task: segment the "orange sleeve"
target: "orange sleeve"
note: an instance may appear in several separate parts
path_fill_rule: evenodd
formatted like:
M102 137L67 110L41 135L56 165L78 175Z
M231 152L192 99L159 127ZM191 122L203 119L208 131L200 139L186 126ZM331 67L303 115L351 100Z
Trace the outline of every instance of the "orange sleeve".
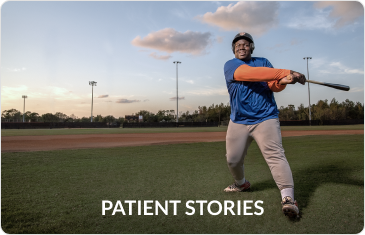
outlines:
M285 89L286 87L286 85L282 85L278 83L280 81L276 80L274 81L267 82L268 87L274 92L279 92Z
M278 69L266 67L251 67L247 65L243 64L245 65L241 65L235 70L234 75L234 80L239 81L260 82L266 82L279 80L285 77L290 74L290 70L282 69Z

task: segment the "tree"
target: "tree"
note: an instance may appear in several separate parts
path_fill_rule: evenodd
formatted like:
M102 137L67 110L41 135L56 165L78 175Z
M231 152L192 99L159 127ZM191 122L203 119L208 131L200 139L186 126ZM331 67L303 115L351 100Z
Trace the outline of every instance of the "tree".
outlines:
M11 121L15 122L19 122L23 119L22 118L21 112L16 109L11 109L9 110L5 110L2 112L2 116L3 118L8 120Z
M68 120L68 116L67 115L62 113L63 112L56 112L55 115L58 119L59 122L62 122L66 120L67 118Z
M111 116L113 115L109 115L103 118L103 122L106 122L109 126L116 120L115 117Z
M103 120L103 119L102 115L96 115L98 116L94 117L93 122L102 122Z
M38 121L40 118L39 114L35 112L33 112L28 115L28 116L31 122L38 122Z
M80 122L86 122L84 123L90 122L91 122L91 121L90 117L82 117L80 120Z
M47 114L43 114L42 117L43 121L46 122L56 122L58 121L58 117L54 115L51 113L45 113Z

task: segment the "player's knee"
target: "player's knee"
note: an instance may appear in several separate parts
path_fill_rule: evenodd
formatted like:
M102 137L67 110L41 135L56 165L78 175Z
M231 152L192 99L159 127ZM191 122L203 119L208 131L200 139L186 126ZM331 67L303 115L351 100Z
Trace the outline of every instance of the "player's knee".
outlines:
M228 161L227 159L227 165L231 168L242 167L243 164L242 161Z

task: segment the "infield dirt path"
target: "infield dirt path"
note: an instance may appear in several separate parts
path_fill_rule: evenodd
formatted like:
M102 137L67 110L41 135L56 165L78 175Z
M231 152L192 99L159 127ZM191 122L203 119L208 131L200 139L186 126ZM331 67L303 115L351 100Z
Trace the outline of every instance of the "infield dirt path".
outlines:
M132 146L155 145L202 142L208 142L225 141L226 132L192 132L190 133L171 133L121 134L102 134L80 135L58 135L36 136L21 136L1 137L1 152L37 151L57 150L68 149L102 148L113 147ZM316 131L282 131L282 137L294 136L315 135L333 135L356 134L364 134L364 130L329 130L325 131L320 130Z

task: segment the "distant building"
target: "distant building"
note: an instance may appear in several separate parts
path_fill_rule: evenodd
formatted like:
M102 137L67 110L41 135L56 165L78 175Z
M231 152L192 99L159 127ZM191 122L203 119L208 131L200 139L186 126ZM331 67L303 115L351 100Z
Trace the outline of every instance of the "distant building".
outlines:
M125 115L125 120L128 122L138 122L139 117L134 115Z

